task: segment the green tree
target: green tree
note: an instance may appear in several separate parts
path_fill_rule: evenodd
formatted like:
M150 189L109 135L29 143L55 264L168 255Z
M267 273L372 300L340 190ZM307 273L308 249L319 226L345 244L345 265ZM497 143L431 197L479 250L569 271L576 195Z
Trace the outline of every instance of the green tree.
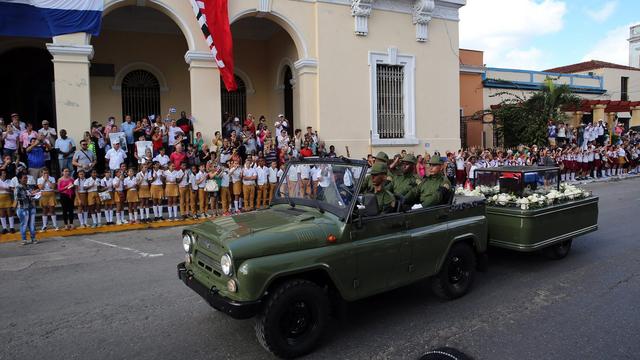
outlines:
M543 145L548 143L547 136L547 126L549 121L556 123L569 121L568 117L562 109L579 106L581 100L579 96L574 95L568 85L555 85L551 78L547 77L541 90L526 98L507 92L500 93L495 95L509 95L506 99L501 102L499 107L492 112L496 122L495 130L498 138L503 139L505 147L513 147L519 144L534 145L532 144Z

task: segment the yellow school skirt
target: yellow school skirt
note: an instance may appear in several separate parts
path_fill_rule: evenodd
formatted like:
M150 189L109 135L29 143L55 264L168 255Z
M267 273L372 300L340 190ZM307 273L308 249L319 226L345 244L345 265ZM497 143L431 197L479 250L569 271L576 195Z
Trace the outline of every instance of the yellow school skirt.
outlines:
M13 201L10 194L0 194L0 209L4 209L13 208L14 206Z
M173 183L167 183L165 189L165 195L168 197L177 197L178 195L178 188L177 184Z
M76 196L74 201L74 205L77 206L87 206L87 194L86 192L84 193L76 193Z
M116 204L122 204L126 199L126 197L124 193L119 191L116 191L113 197Z
M233 183L233 194L236 195L242 195L242 182L240 181Z
M139 200L138 193L136 189L129 189L128 191L127 189L126 199L127 203L135 203L139 202Z
M150 189L149 185L140 185L139 188L138 193L138 197L141 199L147 199L151 197Z
M151 185L150 192L151 190L151 197L154 199L159 200L163 198L164 196L163 187L160 185Z
M110 198L109 200L101 200L102 204L107 206L114 205L115 201L114 195L115 196L114 192L109 192Z
M55 207L56 205L55 193L50 191L44 192L46 191L43 191L40 198L39 203L41 207Z

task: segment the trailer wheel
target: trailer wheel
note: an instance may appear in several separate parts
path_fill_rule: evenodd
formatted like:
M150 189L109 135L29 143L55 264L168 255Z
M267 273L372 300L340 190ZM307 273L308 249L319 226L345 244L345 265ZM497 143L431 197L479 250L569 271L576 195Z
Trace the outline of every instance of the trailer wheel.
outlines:
M451 248L439 273L432 278L431 283L434 293L438 296L444 299L456 299L468 293L472 286L474 280L476 267L476 257L473 249L468 243L456 243Z
M328 298L323 289L314 283L306 280L298 279L285 282L276 288L269 297L261 313L256 319L255 328L256 335L261 345L276 356L283 358L294 358L308 353L314 349L324 332L328 320L329 304Z
M559 260L564 258L570 253L572 243L572 239L568 239L557 243L551 246L547 247L544 251L546 256L550 258L555 260Z

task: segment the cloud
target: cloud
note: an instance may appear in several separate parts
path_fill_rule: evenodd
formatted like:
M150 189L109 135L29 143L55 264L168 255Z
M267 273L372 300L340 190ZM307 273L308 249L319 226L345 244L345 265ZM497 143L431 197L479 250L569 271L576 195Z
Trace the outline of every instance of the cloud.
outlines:
M490 66L522 68L541 69L548 65L539 50L529 47L529 41L535 37L555 33L563 29L564 24L563 20L567 9L565 2L558 0L468 0L468 4L460 9L460 47L484 50L484 62ZM533 58L527 58L526 55L533 55Z
M588 16L593 20L599 23L605 22L614 13L616 9L618 4L617 0L612 0L606 2L601 8L595 9L586 9L585 11Z
M605 36L599 40L595 42L591 49L583 57L582 61L595 60L601 60L623 65L627 65L629 58L629 44L627 40L629 36L629 28L635 24L631 23L623 26L617 27L607 32Z

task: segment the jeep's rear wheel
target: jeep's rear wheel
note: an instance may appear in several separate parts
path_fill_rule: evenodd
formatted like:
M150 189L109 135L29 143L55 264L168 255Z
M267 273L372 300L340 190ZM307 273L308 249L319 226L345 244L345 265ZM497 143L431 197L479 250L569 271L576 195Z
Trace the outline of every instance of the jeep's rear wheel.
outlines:
M557 243L544 249L545 255L550 258L555 260L559 260L564 258L570 253L572 243L572 239L568 239Z
M470 289L474 281L476 265L476 258L475 253L472 247L465 243L456 243L451 248L439 273L432 278L432 288L435 294L444 299L456 299L466 294Z
M265 349L282 358L291 358L307 354L315 347L322 336L328 320L329 302L324 290L314 283L306 280L290 280L277 287L270 295L261 313L256 320L255 329L258 340Z

